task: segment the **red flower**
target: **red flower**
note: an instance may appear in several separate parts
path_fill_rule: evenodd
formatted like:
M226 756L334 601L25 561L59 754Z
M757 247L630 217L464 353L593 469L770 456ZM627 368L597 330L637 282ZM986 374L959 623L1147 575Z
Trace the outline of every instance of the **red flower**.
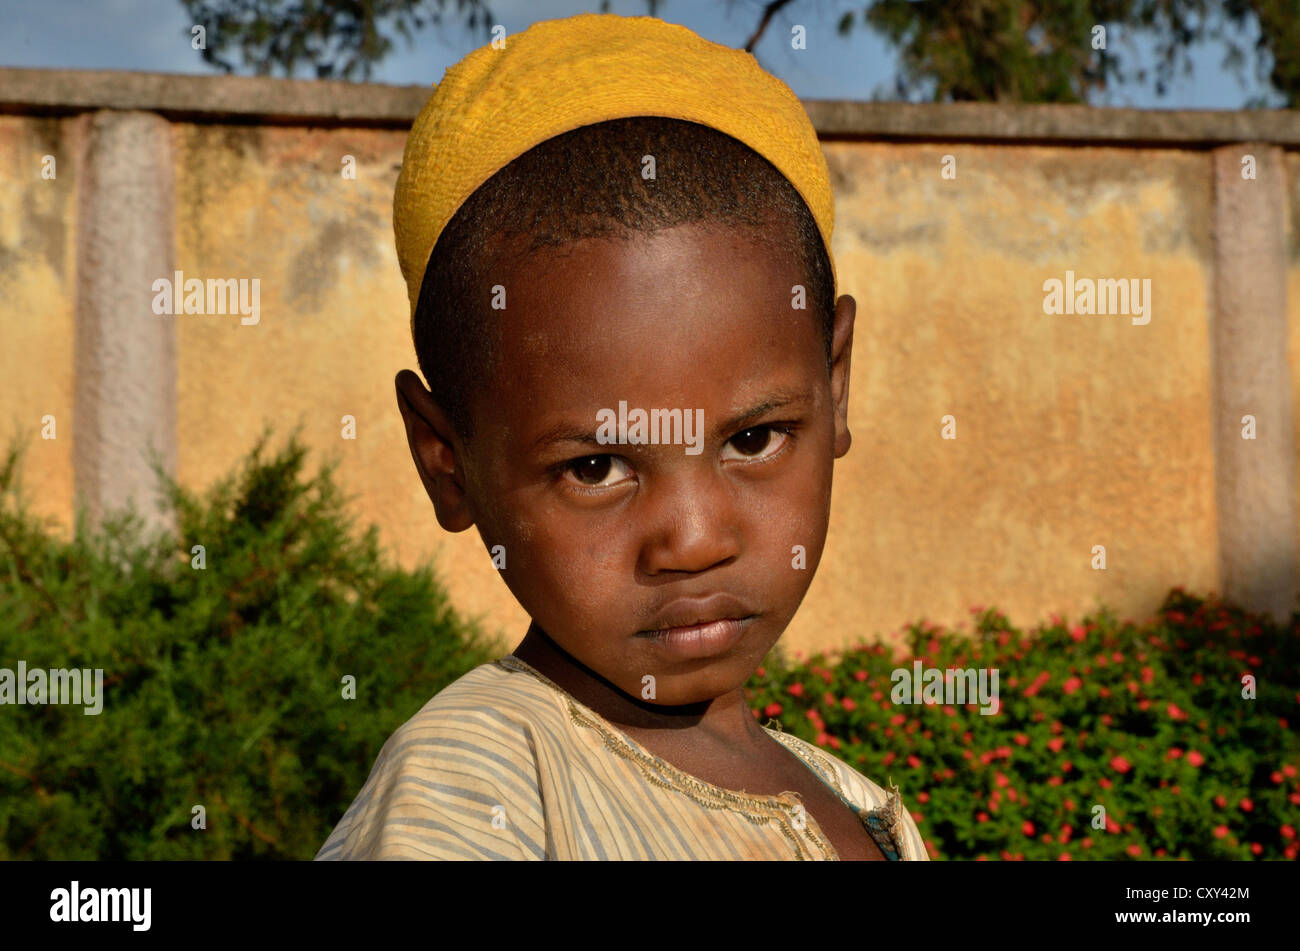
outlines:
M1077 677L1071 677L1064 682L1062 686L1063 692L1068 695L1076 691L1082 687L1082 681Z
M1086 637L1086 631L1081 625L1077 625L1069 630L1069 634L1071 638L1077 642L1082 642Z
M1172 759L1180 758L1183 754L1183 750L1178 747L1171 747L1167 754L1167 758Z
M981 823L989 821L990 816L986 813L981 811L977 813L976 817L977 821Z
M1142 849L1140 845L1134 844L1130 844L1126 850L1128 854L1135 857L1139 857L1142 853Z
M1170 718L1174 720L1183 720L1187 719L1187 714L1183 711L1174 703L1170 702L1167 707L1167 713Z
M1225 825L1220 825L1214 828L1214 835L1218 838L1224 838L1229 835L1230 829Z
M1071 861L1071 855L1067 852L1062 852L1058 857L1058 861Z
M1047 741L1047 747L1054 752L1060 752L1064 744L1064 740L1060 737L1055 737Z
M907 758L907 764L912 768L918 768L922 765L920 759L914 755L909 755Z
M803 696L804 692L804 686L800 683L794 683L788 688L788 692L793 696L798 698Z
M1108 789L1112 787L1113 783L1106 777L1101 777L1099 780L1099 784L1104 788Z
M1294 827L1288 824L1285 824L1280 827L1280 831L1283 837L1284 838L1289 840L1295 838L1296 835L1296 831Z
M761 666L756 668L755 673L756 676L761 677L765 676L765 668Z
M764 711L764 713L769 717L777 717L782 713L783 709L782 704L775 702L768 704Z
M1013 738L1018 745L1025 746L1029 744L1030 738L1024 734L1016 734Z
M1022 826L1022 831L1024 835L1031 837L1035 836L1035 827L1032 821L1026 820Z
M1258 856L1262 853L1263 849L1262 845L1257 842L1250 844L1250 850L1253 854Z
M1194 767L1199 767L1205 762L1205 758L1198 751L1194 750L1187 753L1187 761Z
M1213 800L1215 804L1219 808L1226 808L1227 804L1226 796L1220 795L1216 795Z
M1253 801L1249 798L1242 798L1238 806L1244 811L1248 812L1253 810Z
M1045 685L1050 679L1050 672L1042 671L1024 691L1024 696L1035 696L1044 684Z
M1284 780L1283 774L1279 771L1275 771L1270 774L1271 781L1276 784L1281 784Z
M859 670L854 673L854 677L857 681L861 682L866 680L868 675L866 671L862 670Z
M841 702L841 706L845 711L850 712L854 711L856 708L856 703L849 697L845 697Z
M1110 760L1111 767L1123 775L1131 769L1131 764L1122 756L1117 755Z

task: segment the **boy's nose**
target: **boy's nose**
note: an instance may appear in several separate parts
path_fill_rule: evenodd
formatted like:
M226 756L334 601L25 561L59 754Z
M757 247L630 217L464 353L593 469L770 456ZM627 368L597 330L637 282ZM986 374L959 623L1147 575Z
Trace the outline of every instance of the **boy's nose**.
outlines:
M644 536L641 553L641 569L651 575L666 572L700 572L733 559L740 553L741 526L731 493L724 480L715 473L677 480L656 487L656 498L643 514Z

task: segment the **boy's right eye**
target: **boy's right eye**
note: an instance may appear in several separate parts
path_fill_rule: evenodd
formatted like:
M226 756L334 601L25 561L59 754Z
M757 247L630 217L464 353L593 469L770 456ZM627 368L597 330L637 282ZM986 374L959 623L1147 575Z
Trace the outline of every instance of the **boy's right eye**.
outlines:
M566 465L563 473L570 481L582 486L608 488L627 480L631 475L629 467L621 460L609 455L596 455L574 460Z

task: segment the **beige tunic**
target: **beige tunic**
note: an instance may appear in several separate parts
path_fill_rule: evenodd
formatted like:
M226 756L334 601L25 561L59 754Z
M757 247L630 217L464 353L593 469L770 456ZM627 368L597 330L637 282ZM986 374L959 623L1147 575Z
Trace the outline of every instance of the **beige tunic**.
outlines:
M476 668L440 692L387 740L363 788L315 857L319 859L672 859L680 860L837 859L838 855L793 791L770 797L726 790L686 774L647 750L522 661L510 656ZM923 841L895 788L886 791L832 755L791 735L768 729L769 734L792 751L858 813L886 855L908 860L928 860Z

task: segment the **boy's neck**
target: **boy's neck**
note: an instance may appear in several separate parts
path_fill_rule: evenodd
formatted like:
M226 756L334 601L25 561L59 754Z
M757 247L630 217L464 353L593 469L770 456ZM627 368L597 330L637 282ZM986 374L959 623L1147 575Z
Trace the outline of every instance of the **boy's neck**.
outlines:
M702 740L712 740L732 745L740 743L766 744L770 742L756 722L745 700L742 688L712 700L681 706L657 705L631 696L569 655L533 621L520 645L513 652L513 656L526 663L615 726L634 734L644 731L673 731L678 739L684 739L687 733L694 733Z

